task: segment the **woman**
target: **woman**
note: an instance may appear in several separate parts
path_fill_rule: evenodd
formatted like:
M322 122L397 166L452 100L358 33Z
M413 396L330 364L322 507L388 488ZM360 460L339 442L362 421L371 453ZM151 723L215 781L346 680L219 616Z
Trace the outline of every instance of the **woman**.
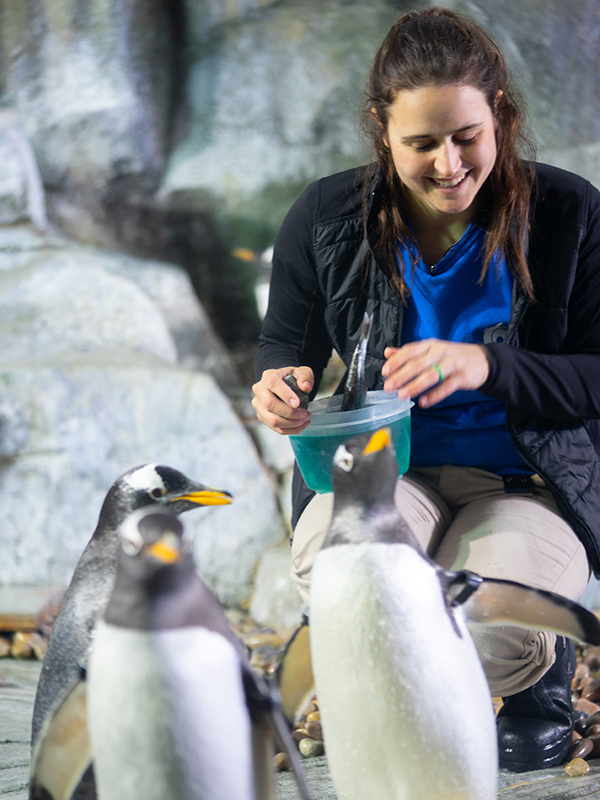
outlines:
M402 16L385 38L370 71L368 111L377 164L322 179L308 188L287 216L277 240L269 306L261 338L253 403L259 419L280 434L298 434L311 420L282 378L293 373L301 389L314 395L333 346L348 366L365 310L374 314L366 370L369 389L382 388L415 400L410 471L397 484L396 501L424 548L446 569L470 569L485 576L516 580L576 599L586 588L591 569L600 572L600 249L600 195L587 181L569 173L518 158L524 116L508 83L504 56L477 24L446 9L435 8ZM492 693L506 699L498 717L500 764L514 770L536 769L562 762L570 749L573 720L570 693L575 651L571 642L551 634L506 627L473 632ZM293 576L307 599L312 562L327 528L332 506L331 495L312 496L295 475Z

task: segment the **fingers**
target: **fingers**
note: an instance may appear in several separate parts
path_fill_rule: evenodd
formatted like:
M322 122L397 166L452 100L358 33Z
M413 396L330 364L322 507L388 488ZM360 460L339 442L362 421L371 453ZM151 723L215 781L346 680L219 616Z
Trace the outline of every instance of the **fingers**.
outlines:
M401 348L387 348L384 354L387 360L381 371L385 379L384 388L388 391L397 391L399 396L406 399L419 397L419 406L426 407L436 404L458 390L476 390L485 383L489 374L489 364L485 349L480 345L450 342L434 339L430 339L408 344Z
M259 420L278 433L289 435L300 433L310 422L310 413L298 407L300 402L296 393L282 379L287 375L293 374L296 378L299 388L308 393L312 390L314 383L314 375L310 367L284 367L286 368L266 370L259 381L252 388L254 395L252 403Z

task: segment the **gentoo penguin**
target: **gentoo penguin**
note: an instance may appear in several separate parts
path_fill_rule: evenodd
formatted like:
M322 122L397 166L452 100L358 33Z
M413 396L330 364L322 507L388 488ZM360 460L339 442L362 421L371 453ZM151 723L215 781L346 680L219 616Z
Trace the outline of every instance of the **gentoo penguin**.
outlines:
M99 800L270 800L274 799L272 728L285 740L297 769L300 761L283 717L265 680L253 674L220 606L196 572L190 540L179 520L165 509L143 509L128 517L120 531L121 544L115 586L103 618L97 622L92 642L87 675L87 718ZM33 780L34 796L68 799L64 777L55 775L57 736L46 753L34 755ZM301 781L302 798L309 797ZM79 761L79 770L85 767L85 759Z
M388 429L340 445L333 462L334 509L331 524L313 568L310 605L310 640L313 669L329 766L339 800L416 800L496 800L497 748L495 721L488 685L464 618L492 624L507 622L531 624L594 643L600 641L600 624L593 614L563 598L504 581L487 580L468 572L453 573L442 570L422 553L410 529L395 507L393 496L397 470ZM533 600L526 613L521 602L525 596Z
M130 470L119 477L109 491L104 501L97 526L77 565L55 622L43 664L35 700L32 727L32 747L35 745L40 729L49 710L57 705L72 683L78 679L81 666L85 666L92 628L98 616L105 608L114 584L118 546L117 529L134 510L144 507L168 507L175 515L199 506L231 504L231 495L224 490L214 489L193 481L173 468L148 463ZM88 791L82 791L81 797L94 797L93 787Z

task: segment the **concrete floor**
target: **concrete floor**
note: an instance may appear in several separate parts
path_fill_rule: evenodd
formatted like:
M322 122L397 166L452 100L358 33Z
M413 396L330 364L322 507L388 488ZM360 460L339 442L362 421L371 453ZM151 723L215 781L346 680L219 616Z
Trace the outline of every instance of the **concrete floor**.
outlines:
M36 686L41 666L40 662L2 659L0 665L0 697L0 798L8 800L28 800L29 753L30 725ZM517 774L502 771L499 776L498 800L579 800L584 797L600 800L600 760L590 762L591 769L587 775L577 778L568 778L562 767L536 772ZM337 800L325 757L304 760L308 781L314 800ZM277 800L300 800L292 775L280 772L277 776Z

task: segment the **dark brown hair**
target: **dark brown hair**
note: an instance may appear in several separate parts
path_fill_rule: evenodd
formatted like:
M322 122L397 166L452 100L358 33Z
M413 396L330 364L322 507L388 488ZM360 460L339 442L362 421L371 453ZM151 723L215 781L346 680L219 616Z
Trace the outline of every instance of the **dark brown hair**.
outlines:
M401 16L387 34L372 64L368 85L368 98L364 119L365 127L372 141L383 178L383 201L379 214L380 248L391 279L403 300L408 294L406 281L398 269L396 258L397 242L409 239L411 234L402 216L403 190L388 147L384 141L388 125L389 109L400 91L452 84L473 86L484 94L496 121L497 158L486 183L490 199L487 208L487 217L482 223L486 230L486 240L482 280L496 251L500 250L511 261L528 295L533 299L533 288L525 254L532 183L531 172L519 157L519 148L533 153L533 146L523 131L524 117L520 95L509 84L508 69L502 52L487 32L471 19L444 8L435 7L424 11L414 11Z

